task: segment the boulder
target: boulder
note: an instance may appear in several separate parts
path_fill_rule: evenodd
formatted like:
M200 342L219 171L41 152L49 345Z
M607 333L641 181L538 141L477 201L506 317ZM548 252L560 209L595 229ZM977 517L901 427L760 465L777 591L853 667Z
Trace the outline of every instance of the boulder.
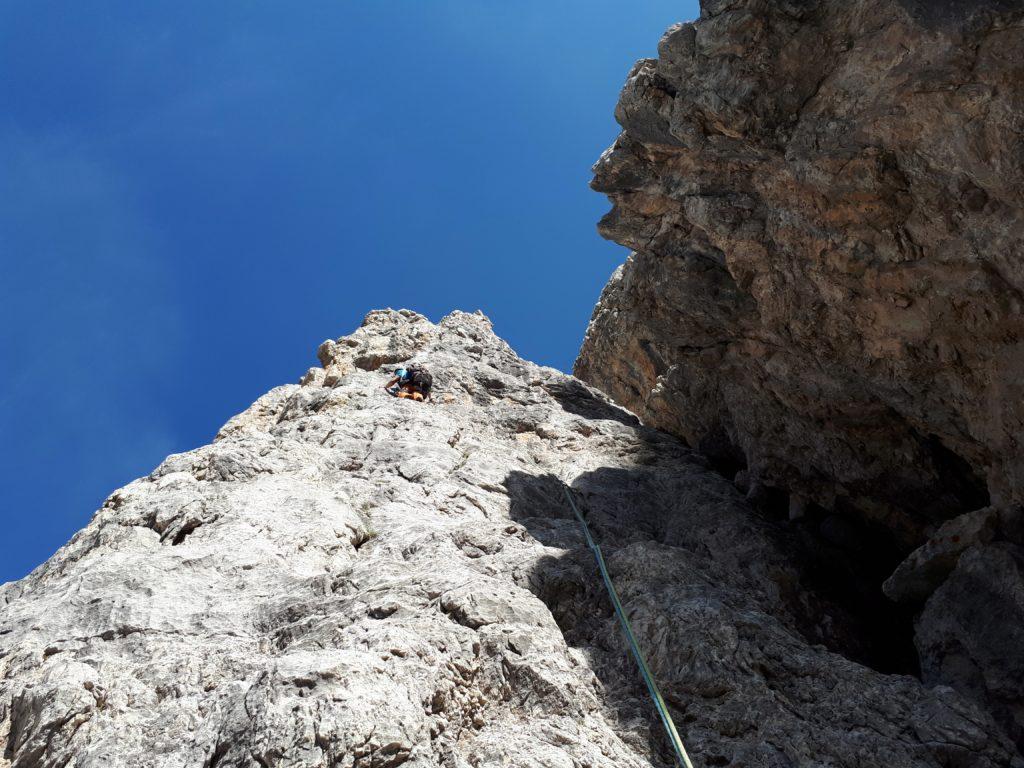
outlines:
M921 602L931 595L954 569L962 552L971 547L990 543L996 534L998 523L998 512L991 506L960 516L944 523L926 543L912 552L883 584L882 589L890 599L899 602Z

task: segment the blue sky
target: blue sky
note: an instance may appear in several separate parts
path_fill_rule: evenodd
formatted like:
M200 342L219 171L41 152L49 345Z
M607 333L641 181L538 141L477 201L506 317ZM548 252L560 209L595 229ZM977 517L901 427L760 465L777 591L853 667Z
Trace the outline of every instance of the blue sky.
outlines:
M593 0L490 2L309 2L112 0L97 3L0 0L0 377L0 464L3 474L0 582L21 577L63 544L112 490L147 472L167 455L207 443L221 424L271 387L294 380L314 363L318 342L353 331L367 310L385 306L414 308L435 320L452 309L483 310L521 356L568 371L599 291L626 251L597 237L594 226L608 203L587 188L590 166L618 132L612 116L617 93L634 59L653 55L664 28L697 15L696 0L634 3Z

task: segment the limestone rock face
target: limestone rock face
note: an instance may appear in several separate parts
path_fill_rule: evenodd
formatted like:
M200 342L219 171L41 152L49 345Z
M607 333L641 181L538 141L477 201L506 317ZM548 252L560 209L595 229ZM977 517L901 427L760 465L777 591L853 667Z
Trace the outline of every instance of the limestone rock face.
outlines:
M574 372L653 425L674 433L707 455L757 502L795 520L858 521L879 531L905 554L923 546L889 581L889 595L918 604L942 588L918 620L918 646L928 681L954 684L999 711L1024 747L1024 682L1004 670L1024 666L1024 646L1004 642L1020 630L1021 572L1006 565L1007 549L979 550L958 567L967 545L936 531L944 523L979 510L998 511L1001 525L966 531L979 544L1023 545L1024 466L1024 4L1018 0L926 2L915 0L703 0L700 20L672 27L661 40L657 59L639 61L629 74L615 113L623 132L596 164L593 185L614 203L598 231L634 251L610 280L594 313ZM1005 596L991 606L999 632L952 618L950 600L971 594L967 583L984 594ZM858 557L880 561L877 547L866 547ZM988 583L982 562L999 566Z
M648 428L578 380L520 360L480 315L454 313L436 325L409 311L378 311L355 334L321 345L321 363L297 384L274 389L224 426L211 445L168 458L150 474L113 493L86 528L28 578L0 587L0 767L147 768L469 766L607 767L667 765L668 751L576 522L561 497L568 484L588 515L639 638L698 766L1024 766L995 721L948 686L928 688L911 676L882 674L857 662L856 623L840 604L808 587L790 539L680 441ZM395 400L381 389L391 367L413 361L427 364L435 375L435 404Z
M577 363L576 373L637 413L647 423L671 431L736 468L745 465L751 483L784 489L826 507L850 510L886 525L907 547L919 545L933 525L991 502L1004 507L1024 501L1024 266L1024 4L1016 0L929 3L912 0L703 0L700 20L671 28L660 41L658 59L639 61L630 73L616 111L623 133L595 165L594 189L608 194L615 207L600 223L601 234L635 250L603 292Z

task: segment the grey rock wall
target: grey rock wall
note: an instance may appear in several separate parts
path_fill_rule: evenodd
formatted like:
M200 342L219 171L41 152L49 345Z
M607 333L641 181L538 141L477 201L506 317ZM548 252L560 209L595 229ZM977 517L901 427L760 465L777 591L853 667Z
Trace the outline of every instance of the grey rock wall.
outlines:
M614 203L598 231L634 251L607 285L593 316L574 372L655 426L673 433L707 454L757 501L788 496L788 516L811 521L856 520L882 531L905 553L940 539L942 523L992 506L1001 522L985 535L1010 550L1024 544L1020 512L1024 491L1024 2L931 2L904 0L704 0L699 21L673 26L660 41L657 59L641 60L630 72L615 113L623 132L596 164L593 185ZM954 684L995 708L1024 746L1023 687L1013 670L1024 665L1024 645L992 640L1020 632L1019 571L1001 565L989 584L980 562L1001 563L1007 549L971 554L970 579L976 594L986 594L999 633L970 622L951 624L951 594L968 595L957 561L968 547L955 544L926 566L908 562L891 585L919 602L941 589L918 619L918 646L928 681ZM879 559L878 548L868 547L860 558Z
M652 424L743 459L753 480L795 491L827 507L850 507L887 525L908 543L920 543L926 527L992 501L1004 506L1021 502L1024 362L1022 307L1024 228L1024 6L1019 2L966 3L920 4L887 0L779 2L704 2L700 21L670 28L659 45L659 58L636 63L615 112L624 132L595 165L594 188L609 195L614 208L600 223L600 233L636 251L609 284L596 310L576 370Z
M360 767L418 766L583 768L667 765L668 752L576 523L560 497L569 484L593 523L640 640L698 766L1022 766L1011 743L984 711L947 686L927 687L911 676L881 674L852 660L851 620L841 607L806 586L788 539L750 507L735 489L676 439L648 428L576 379L520 360L480 315L454 313L436 325L410 311L373 311L356 333L321 346L322 367L270 392L225 425L211 444L167 459L150 474L113 493L86 528L26 579L0 586L0 765L5 768ZM413 359L430 364L437 381L436 404L392 400L381 388L390 368Z

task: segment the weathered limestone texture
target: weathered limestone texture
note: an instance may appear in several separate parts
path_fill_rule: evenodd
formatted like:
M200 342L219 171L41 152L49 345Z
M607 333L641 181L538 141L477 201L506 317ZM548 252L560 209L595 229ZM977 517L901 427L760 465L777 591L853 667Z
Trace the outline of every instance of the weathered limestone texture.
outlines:
M823 505L849 505L888 524L909 542L919 543L923 527L992 501L1004 506L1022 501L1024 489L1024 357L1021 290L1024 286L1024 4L1019 2L915 3L895 0L704 1L701 20L671 28L661 41L658 60L641 60L630 74L615 113L624 131L595 167L594 188L609 195L615 207L600 223L600 233L637 251L612 279L598 305L577 365L577 374L604 389L651 424L737 454L754 480L796 491Z
M627 610L696 760L700 766L1015 766L1024 765L990 716L949 687L928 688L912 677L880 674L841 655L849 620L841 608L805 587L786 538L700 457L671 437L653 430L575 379L520 360L479 314L454 313L435 325L411 311L373 311L356 333L320 347L321 368L270 392L225 425L211 445L168 458L153 473L112 494L87 527L28 578L0 587L0 766L7 768L223 768L237 766L385 768L389 766L613 768L667 765L666 747L576 523L561 498L562 482L572 486L601 541ZM413 360L429 364L436 377L437 404L397 401L381 390L389 368Z
M635 251L610 280L595 311L574 372L652 425L676 434L708 455L756 500L789 494L789 517L835 514L883 528L905 553L924 544L943 522L991 505L1001 514L1000 526L983 534L1006 544L1024 545L1019 509L1024 497L1024 7L1021 1L929 2L910 0L703 0L700 20L672 27L660 41L657 59L639 61L630 73L615 113L623 132L596 164L593 185L614 203L598 230ZM1008 668L1024 669L1024 645L991 647L979 626L962 625L941 644L925 625L941 616L934 606L919 619L919 650L933 661L940 648L958 648L959 668L925 661L929 679L963 686L991 705L989 688ZM981 562L1004 563L985 594L1024 594L1004 549L971 554L970 579L986 581ZM906 596L922 601L954 570L964 546L918 569ZM998 682L1004 722L1024 746L1023 684L1013 674ZM1001 620L1019 622L1019 602Z

